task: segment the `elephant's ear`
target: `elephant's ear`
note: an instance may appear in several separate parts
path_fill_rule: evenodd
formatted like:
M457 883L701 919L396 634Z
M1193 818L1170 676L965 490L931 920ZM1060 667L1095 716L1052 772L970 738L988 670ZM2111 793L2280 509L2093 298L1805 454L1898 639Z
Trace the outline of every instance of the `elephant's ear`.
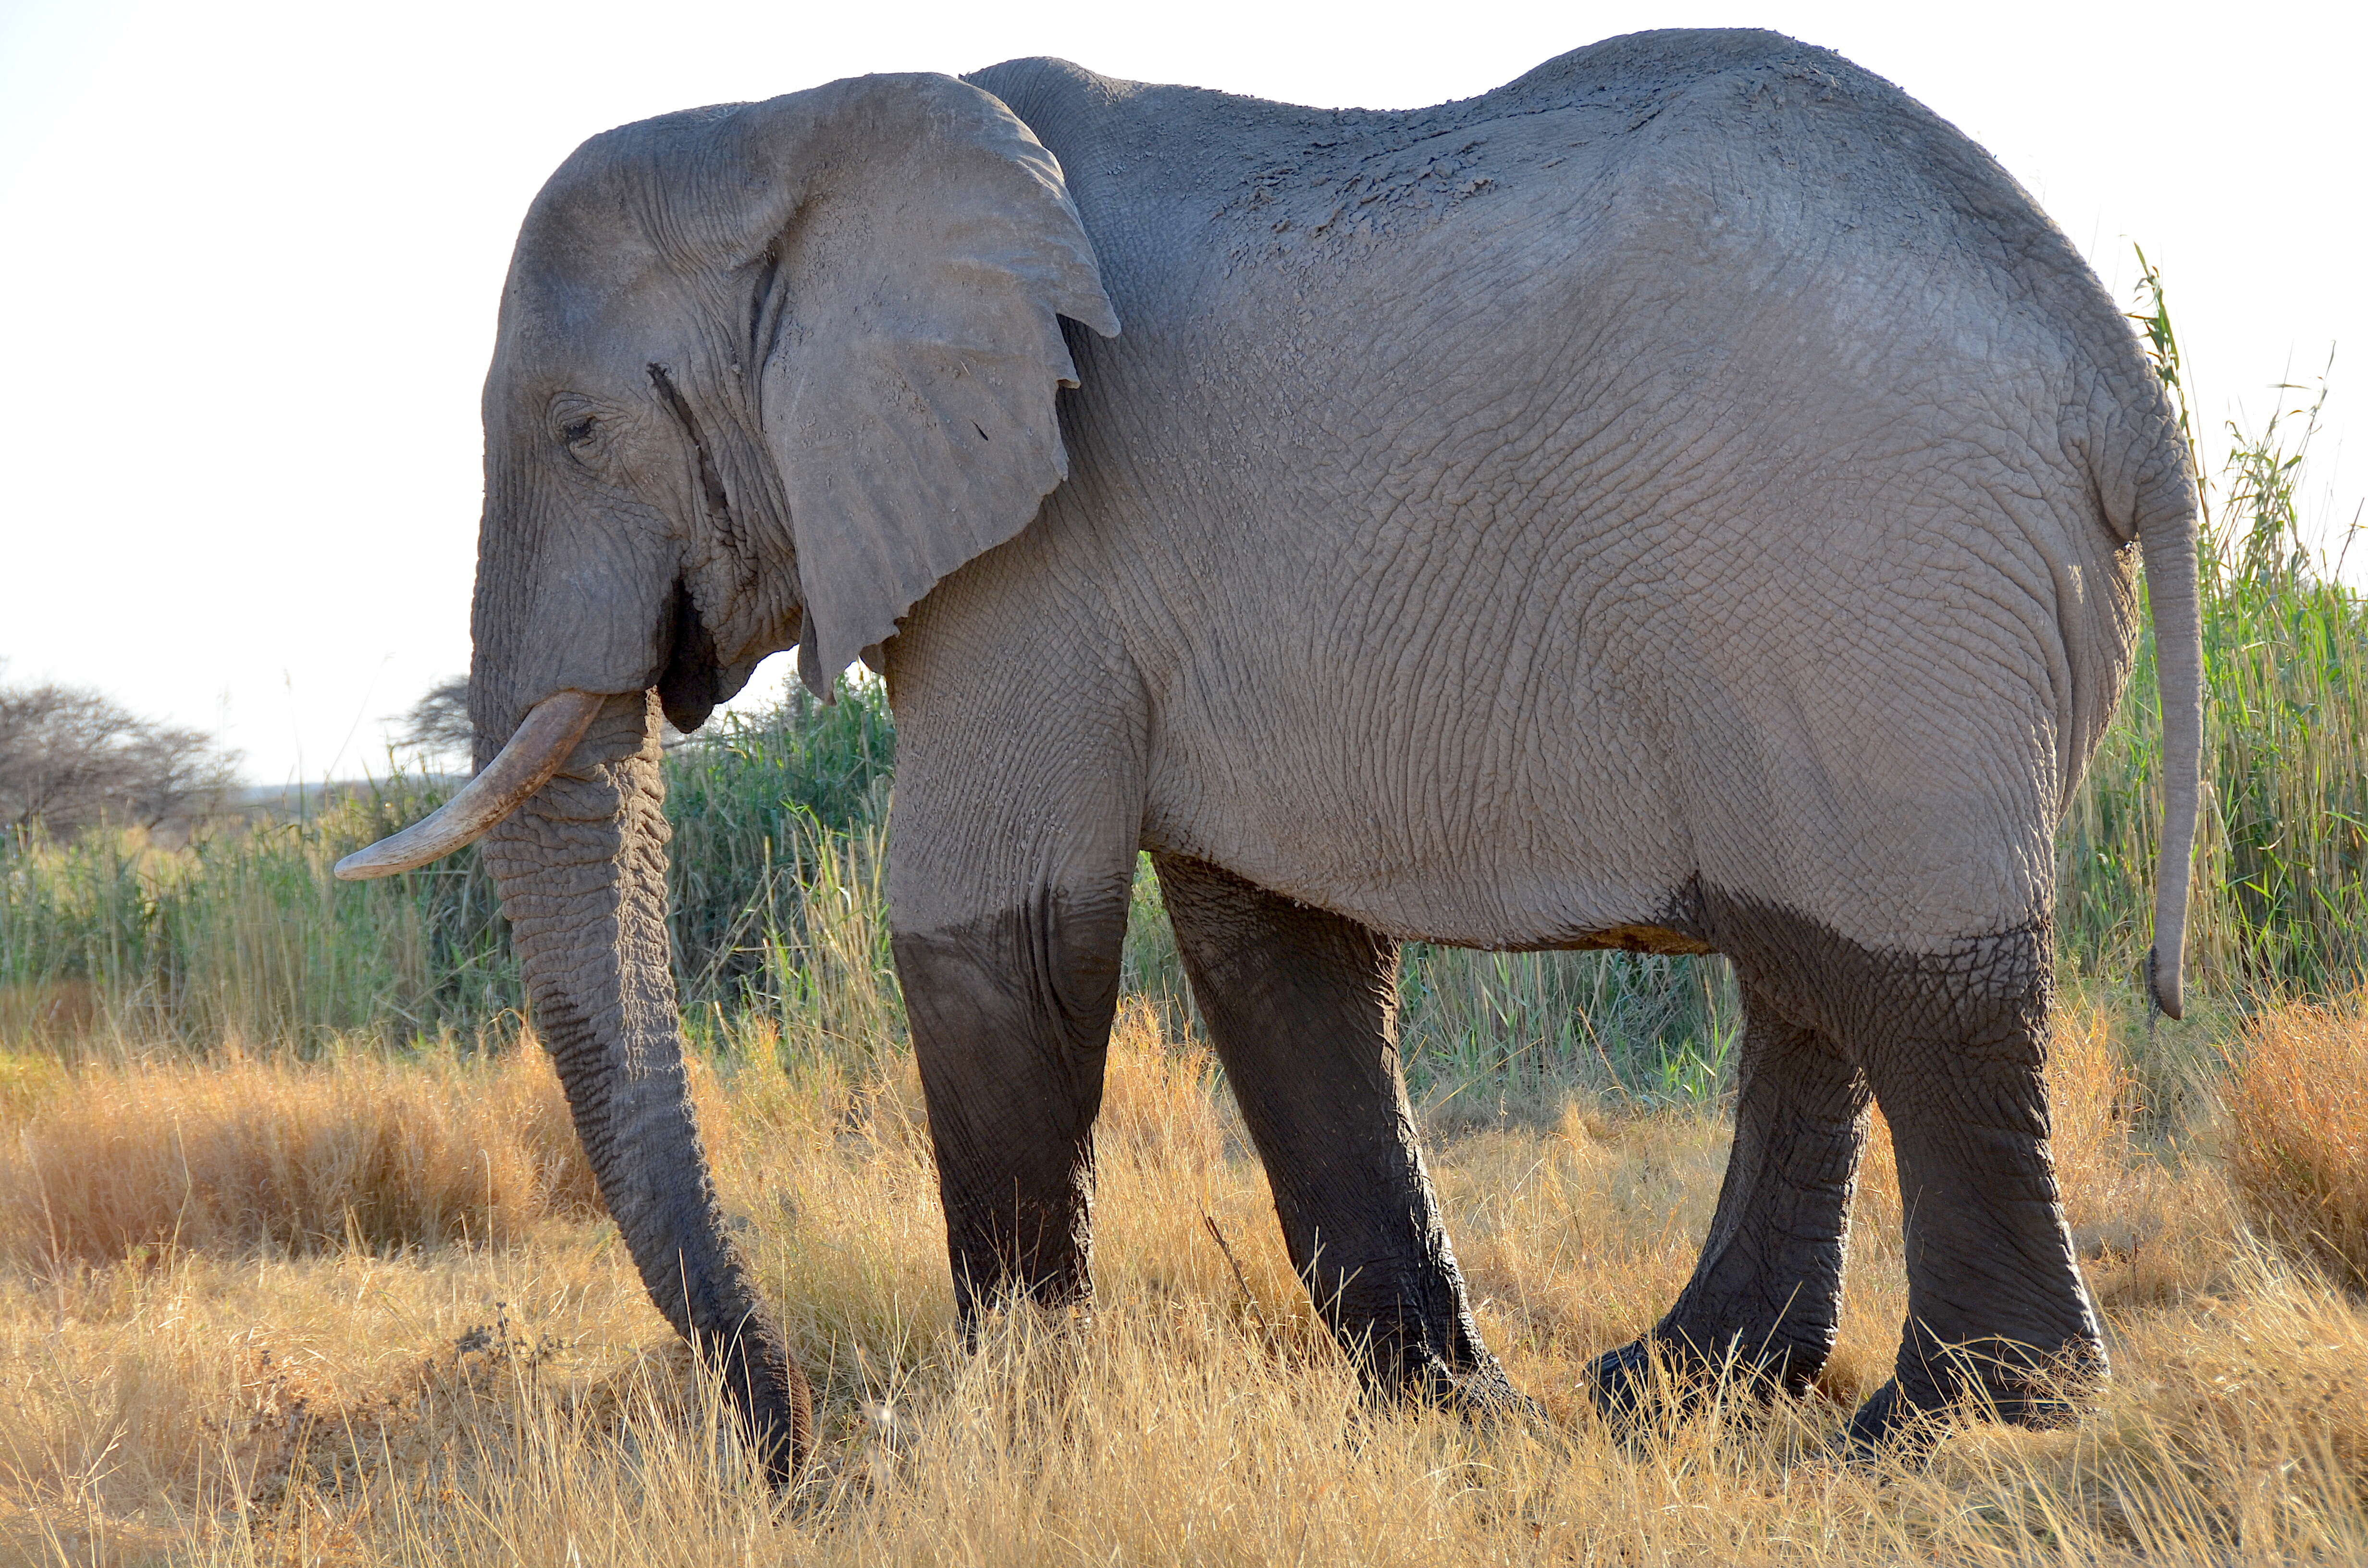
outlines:
M941 578L1023 529L1067 469L1054 409L1056 388L1078 383L1057 317L1065 315L1112 336L1119 326L1057 161L998 98L947 75L892 75L855 79L745 109L794 193L758 268L759 410L791 514L804 613L800 658L803 677L820 694L860 651L894 635L897 620Z

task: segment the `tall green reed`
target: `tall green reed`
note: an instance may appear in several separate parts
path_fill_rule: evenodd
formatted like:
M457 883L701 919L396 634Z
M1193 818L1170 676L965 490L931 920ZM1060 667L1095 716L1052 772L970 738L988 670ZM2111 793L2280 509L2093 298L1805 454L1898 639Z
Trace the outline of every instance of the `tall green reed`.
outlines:
M2226 996L2326 995L2361 983L2368 959L2368 915L2361 882L2368 859L2368 600L2342 583L2310 538L2303 503L2308 459L2327 391L2324 378L2308 402L2284 400L2310 389L2282 385L2281 403L2257 432L2230 424L2231 449L2222 472L2200 487L2207 511L2199 543L2206 729L2205 801L2197 848L2189 963L2204 988ZM2149 943L2154 848L2159 834L2160 726L2152 625L2143 631L2129 690L2073 803L2058 842L2058 928L2063 959L2075 972L2117 980L2135 973ZM2185 401L2190 384L2157 272L2140 255L2144 312L2136 317L2185 430L2193 429Z
M117 1043L209 1048L224 1043L308 1051L352 1035L482 1033L514 1013L519 996L491 886L472 851L383 883L339 884L329 869L340 855L423 815L444 797L428 780L400 776L298 821L216 833L176 849L161 848L141 832L94 830L61 845L34 832L0 846L0 1032L71 1047L101 1036Z
M209 1049L225 1040L306 1052L361 1035L399 1042L455 1037L470 1041L515 1027L522 994L491 879L473 848L382 881L341 883L329 873L336 858L431 812L448 793L439 781L399 769L289 822L222 827L181 848L161 848L141 832L90 831L65 844L23 833L0 845L0 1046L26 1037L63 1041L101 1034L118 1042ZM665 761L675 843L670 876L670 916L681 996L691 1008L740 1007L751 991L778 990L768 958L803 948L804 903L855 833L878 835L894 756L893 727L877 685L852 687L834 708L799 692L772 713L726 719L714 733L678 745Z
M828 705L792 681L777 707L756 714L724 714L712 728L675 747L666 757L667 816L674 831L669 874L669 917L680 993L688 1005L709 1008L735 1006L788 940L799 939L809 889L837 866L849 839L874 839L884 824L894 756L894 725L880 682L842 680Z

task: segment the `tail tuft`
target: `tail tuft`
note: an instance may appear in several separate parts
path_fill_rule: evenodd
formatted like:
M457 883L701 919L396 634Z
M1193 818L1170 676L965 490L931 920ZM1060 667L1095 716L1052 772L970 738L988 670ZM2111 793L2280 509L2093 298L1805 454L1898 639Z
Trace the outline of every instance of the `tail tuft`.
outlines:
M2149 947L2146 963L2146 979L2150 1007L2175 1021L2183 1017L2183 992L2181 965L2176 959L2167 971L2162 967L2158 948Z

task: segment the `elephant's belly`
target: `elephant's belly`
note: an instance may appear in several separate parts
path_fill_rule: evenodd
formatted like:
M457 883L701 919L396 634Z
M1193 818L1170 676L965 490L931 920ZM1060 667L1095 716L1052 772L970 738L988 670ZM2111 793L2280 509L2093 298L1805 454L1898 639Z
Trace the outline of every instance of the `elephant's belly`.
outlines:
M1399 939L1505 950L1601 949L1674 954L1713 950L1692 919L1686 879L1675 873L1621 885L1574 872L1565 879L1474 876L1472 869L1409 876L1376 866L1364 870L1315 861L1283 846L1236 837L1203 840L1155 835L1146 845L1156 851L1211 862L1269 890L1350 918Z
M1613 948L1658 952L1707 951L1689 921L1692 869L1670 805L1631 776L1638 753L1619 763L1571 756L1532 770L1458 767L1429 759L1445 777L1424 780L1410 764L1396 771L1377 765L1390 746L1361 746L1369 766L1349 767L1317 746L1276 767L1287 749L1279 734L1273 745L1256 748L1272 771L1240 778L1222 761L1173 745L1153 778L1145 847L1212 863L1260 886L1402 938L1499 949Z

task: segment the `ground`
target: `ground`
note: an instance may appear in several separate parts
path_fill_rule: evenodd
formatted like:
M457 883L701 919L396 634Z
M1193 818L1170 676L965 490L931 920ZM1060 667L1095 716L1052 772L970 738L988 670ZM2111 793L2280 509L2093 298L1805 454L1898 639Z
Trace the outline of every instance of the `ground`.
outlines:
M1968 1425L1919 1467L1847 1468L1825 1449L1852 1405L1887 1374L1903 1310L1896 1191L1880 1131L1861 1191L1841 1346L1816 1393L1764 1411L1739 1400L1633 1440L1600 1425L1578 1387L1587 1359L1649 1324L1682 1284L1713 1202L1728 1132L1715 1108L1660 1108L1569 1090L1515 1116L1435 1116L1431 1162L1485 1335L1543 1415L1477 1427L1449 1414L1367 1404L1287 1270L1264 1185L1205 1055L1135 1004L1121 1021L1100 1138L1097 1306L1088 1319L1007 1314L970 1347L955 1331L940 1222L909 1062L890 1050L781 1073L762 1051L700 1072L697 1085L728 1204L819 1390L822 1446L805 1481L784 1494L759 1481L586 1194L542 1058L529 1046L492 1063L120 1062L0 1080L13 1150L0 1157L0 1551L34 1562L973 1563L1307 1562L2355 1562L2368 1557L2368 1312L2324 1273L2260 1238L2229 1179L2224 1132L2151 1133L2109 1014L2069 1008L2055 1051L2058 1154L2087 1275L2108 1326L2114 1378L2076 1428L2038 1434ZM154 1189L176 1191L178 1237L131 1243Z

